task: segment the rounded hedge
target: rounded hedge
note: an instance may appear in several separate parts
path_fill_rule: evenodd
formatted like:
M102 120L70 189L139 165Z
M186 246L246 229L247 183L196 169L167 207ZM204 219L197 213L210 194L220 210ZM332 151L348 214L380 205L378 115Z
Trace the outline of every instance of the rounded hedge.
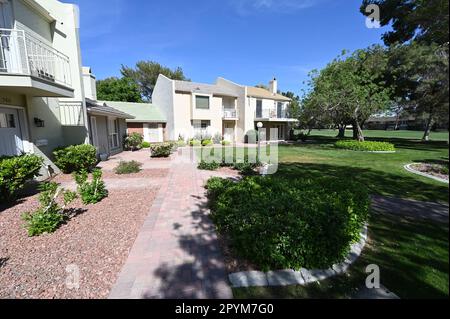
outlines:
M212 218L219 232L227 237L233 250L239 255L264 270L276 269L327 268L335 263L343 261L349 252L350 245L359 239L360 231L367 220L369 208L369 197L366 189L359 184L330 177L308 180L297 180L274 177L265 177L256 176L245 178L238 182L214 177L208 180L207 185L208 195Z
M82 170L90 170L97 162L97 149L93 145L87 144L82 144L78 145L73 145L66 147L54 149L53 153L55 160L55 164L65 173L78 172Z
M335 143L336 148L345 149L357 151L376 152L394 152L395 148L394 144L386 142L367 141L345 140L340 140Z

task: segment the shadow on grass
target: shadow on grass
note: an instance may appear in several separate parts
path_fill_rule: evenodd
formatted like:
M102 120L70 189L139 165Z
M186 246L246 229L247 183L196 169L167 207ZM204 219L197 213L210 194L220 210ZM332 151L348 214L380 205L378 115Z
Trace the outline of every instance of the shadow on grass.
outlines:
M395 138L373 137L366 137L365 140L368 141L373 141L388 142L394 144L396 148L405 149L409 149L425 151L438 151L450 148L448 142L444 141L430 141L426 142L419 140L410 139L402 138ZM300 145L304 146L322 144L333 144L340 139L335 137L325 136L310 136L307 142ZM351 138L346 137L345 140L351 140Z
M343 183L350 183L356 181L366 185L371 194L387 195L405 198L412 198L423 201L442 202L448 202L448 185L436 185L423 182L413 177L399 175L371 169L348 166L343 166L326 164L308 163L280 163L276 175L291 178L313 179L326 176L332 176L340 178Z
M448 298L449 249L448 236L448 224L429 221L424 223L423 219L417 219L387 214L372 214L369 230L369 241L358 260L352 265L348 273L305 286L263 287L236 288L232 291L236 298L353 298L365 284L365 280L368 274L364 271L368 264L375 264L379 266L381 283L402 298Z

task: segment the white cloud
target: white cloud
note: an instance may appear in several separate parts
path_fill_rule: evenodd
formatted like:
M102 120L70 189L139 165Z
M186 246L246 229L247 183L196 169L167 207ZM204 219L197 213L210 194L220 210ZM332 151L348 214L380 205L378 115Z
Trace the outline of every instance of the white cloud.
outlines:
M275 12L286 13L300 10L304 9L309 8L318 4L319 0L229 0L230 5L235 9L238 14L243 15L247 15L264 11L270 11Z

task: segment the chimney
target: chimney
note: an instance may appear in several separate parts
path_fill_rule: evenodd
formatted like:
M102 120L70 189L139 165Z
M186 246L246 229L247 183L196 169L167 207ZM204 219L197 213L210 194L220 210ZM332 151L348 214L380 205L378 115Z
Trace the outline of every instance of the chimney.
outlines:
M95 76L92 72L90 67L84 67L83 65L82 69L83 85L84 87L85 97L91 99L91 100L95 100L97 99L96 88L96 80Z
M274 95L277 94L277 90L278 90L277 86L277 82L276 78L272 78L274 79L269 82L269 88L270 92Z

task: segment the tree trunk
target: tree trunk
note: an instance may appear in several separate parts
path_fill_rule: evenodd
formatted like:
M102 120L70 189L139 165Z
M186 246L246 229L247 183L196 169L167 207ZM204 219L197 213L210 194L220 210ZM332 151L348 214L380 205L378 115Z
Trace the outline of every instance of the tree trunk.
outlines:
M356 140L358 136L357 129L356 120L355 123L354 121L352 125L353 135L353 139L355 139Z
M364 139L363 133L360 125L358 121L355 121L354 128L354 135L356 132L356 137L355 139L362 142Z
M430 114L428 119L427 122L426 126L422 140L425 141L429 141L429 137L431 129L434 123L433 116L434 115Z
M400 117L400 113L397 113L395 124L394 130L398 130L399 123Z
M346 125L338 125L338 135L335 137L340 138L344 138L345 136L345 131Z

